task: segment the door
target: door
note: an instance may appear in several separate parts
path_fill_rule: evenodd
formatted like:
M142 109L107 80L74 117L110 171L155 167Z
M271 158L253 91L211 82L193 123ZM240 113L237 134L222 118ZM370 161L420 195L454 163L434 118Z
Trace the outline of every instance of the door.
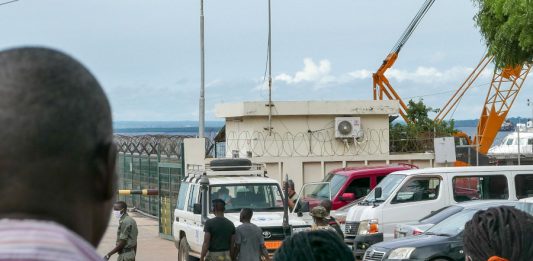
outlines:
M438 176L413 176L408 178L391 198L384 203L383 210L379 222L386 238L393 238L393 231L396 224L416 221L433 211L449 205L449 200L445 192L447 189L442 177Z
M201 214L194 214L194 204L198 204L201 202L200 195L200 185L196 184L192 184L190 187L186 207L184 214L184 222L185 232L187 237L188 243L192 251L199 253L201 249L203 242L204 233L203 232L203 227L201 223Z

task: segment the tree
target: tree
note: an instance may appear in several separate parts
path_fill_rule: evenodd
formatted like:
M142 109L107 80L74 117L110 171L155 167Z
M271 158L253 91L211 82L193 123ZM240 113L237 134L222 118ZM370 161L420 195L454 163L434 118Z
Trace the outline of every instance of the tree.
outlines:
M533 60L533 0L471 0L480 8L474 18L484 38L489 50L489 54L493 55L496 65L500 67L521 65L525 63L531 63Z
M437 111L430 107L426 106L422 99L417 102L410 100L408 103L408 109L406 110L408 122L405 124L402 123L390 124L390 130L389 135L391 152L423 152L433 150L433 138L436 137L450 136L457 132L455 129L453 120L449 122L436 122L428 117L428 113Z

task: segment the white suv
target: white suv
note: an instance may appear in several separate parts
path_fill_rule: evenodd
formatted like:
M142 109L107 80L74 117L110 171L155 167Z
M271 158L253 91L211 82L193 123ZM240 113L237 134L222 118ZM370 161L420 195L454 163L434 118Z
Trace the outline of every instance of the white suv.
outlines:
M199 257L204 239L203 225L206 219L214 217L211 208L211 200L220 198L226 201L225 217L232 221L236 227L241 224L239 220L240 210L244 208L250 208L254 211L252 222L262 229L266 247L272 253L278 248L285 237L293 233L308 229L309 225L295 214L288 214L289 229L282 227L284 213L283 196L280 184L274 179L267 177L266 172L262 170L260 165L252 165L249 160L238 159L234 160L213 160L210 165L202 166L188 166L186 176L181 182L177 204L174 212L173 233L175 244L178 249L178 260L188 260L190 256ZM205 201L203 195L207 195Z

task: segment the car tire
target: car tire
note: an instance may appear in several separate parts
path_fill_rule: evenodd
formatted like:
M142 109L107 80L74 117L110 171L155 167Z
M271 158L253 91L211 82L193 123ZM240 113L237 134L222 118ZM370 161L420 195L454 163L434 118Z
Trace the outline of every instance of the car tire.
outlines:
M190 249L187 240L187 239L185 236L181 238L179 242L178 257L178 261L191 261L196 260L195 258L189 255L189 251Z

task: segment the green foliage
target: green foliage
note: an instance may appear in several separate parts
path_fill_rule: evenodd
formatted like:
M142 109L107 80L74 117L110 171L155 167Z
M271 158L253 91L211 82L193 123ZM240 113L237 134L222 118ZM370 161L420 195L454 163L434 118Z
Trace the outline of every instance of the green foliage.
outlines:
M533 62L533 0L471 0L479 7L479 11L474 19L479 27L489 49L489 54L494 55L496 65L500 67L518 65Z
M429 112L437 112L437 111L425 105L422 100L415 102L411 99L408 103L407 116L409 122L405 124L403 123L390 124L389 139L390 137L390 152L423 152L433 150L433 137L439 137L450 136L457 132L455 129L453 120L449 122L436 122L428 117Z

